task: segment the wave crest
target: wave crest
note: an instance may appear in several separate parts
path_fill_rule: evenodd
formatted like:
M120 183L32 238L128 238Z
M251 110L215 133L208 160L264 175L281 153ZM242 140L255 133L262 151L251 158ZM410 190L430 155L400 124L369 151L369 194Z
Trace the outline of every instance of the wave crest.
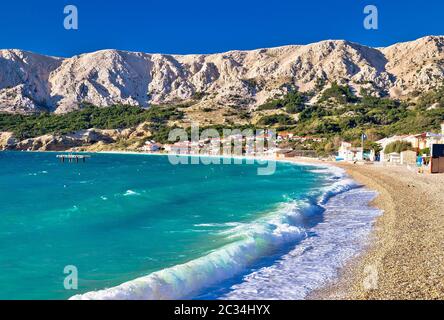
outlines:
M194 294L210 286L231 278L246 270L252 263L281 245L301 240L307 236L304 228L300 227L297 222L303 214L312 214L319 211L321 205L334 195L351 189L357 186L355 182L345 178L344 170L333 167L322 167L326 172L330 173L333 184L323 189L321 195L314 200L303 203L292 202L284 205L275 212L249 224L237 224L228 230L222 231L228 237L233 237L236 241L216 250L207 255L180 265L154 272L146 276L127 282L115 287L74 296L71 300L147 300L178 299L190 298Z

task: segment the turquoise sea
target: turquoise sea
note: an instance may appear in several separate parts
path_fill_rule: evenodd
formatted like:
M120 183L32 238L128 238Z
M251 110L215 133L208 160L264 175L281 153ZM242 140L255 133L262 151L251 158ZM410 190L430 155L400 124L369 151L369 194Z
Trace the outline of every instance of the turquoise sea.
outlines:
M235 298L260 298L285 298L284 293L269 289L261 296L255 288L253 275L281 263L292 250L303 247L311 240L311 247L326 250L325 242L336 241L332 235L321 238L316 228L327 228L330 232L336 230L335 221L355 228L343 232L349 243L332 249L329 261L316 260L316 255L309 260L314 263L303 270L316 270L317 266L332 265L329 270L319 270L319 274L332 277L343 261L335 256L335 252L344 255L343 247L349 251L347 257L356 253L362 246L362 236L367 234L377 212L366 205L374 195L367 190L361 190L341 173L331 169L278 162L275 174L268 176L257 175L258 164L226 165L172 165L165 156L108 154L94 154L84 163L59 163L55 153L0 152L0 287L0 299L66 299L71 297L101 299L168 299L187 298L196 299ZM334 197L339 203L334 208L346 208L348 201L352 201L357 213L348 219L344 217L350 209L327 225L330 218L328 205ZM65 266L75 266L78 271L78 290L64 289ZM322 283L305 281L303 274L292 286L301 293ZM347 196L351 199L339 199L337 195ZM302 284L301 290L297 289L296 283Z

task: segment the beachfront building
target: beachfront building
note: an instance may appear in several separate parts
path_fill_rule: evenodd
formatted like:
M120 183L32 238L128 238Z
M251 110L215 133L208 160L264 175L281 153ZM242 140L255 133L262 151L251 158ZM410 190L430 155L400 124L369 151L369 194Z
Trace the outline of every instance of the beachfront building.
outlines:
M292 140L294 136L294 134L293 133L285 132L280 132L277 136L277 140L278 142Z
M224 144L226 140L225 139L217 138L212 138L211 140L210 138L209 150L208 148L209 155L220 155L222 152Z
M415 140L414 138L412 142L412 147L418 151L423 149L430 148L434 144L438 144L443 142L444 137L444 133L442 134L433 133L429 132L425 132L421 134L419 134L414 136Z
M266 156L276 158L278 158L281 153L284 152L291 151L291 149L284 149L276 147L274 148L272 148L264 150L263 155Z
M291 140L303 143L304 142L310 141L317 142L322 142L326 140L326 138L310 136L293 136L291 139Z
M401 152L400 157L400 163L404 165L415 165L417 161L417 152L412 150L409 150Z
M391 153L387 155L386 156L387 161L393 164L400 164L401 162L401 157L400 153L394 152Z
M412 149L418 153L422 150L427 149L431 149L433 144L437 144L444 143L444 122L441 126L441 133L425 132L420 134L408 135L398 135L382 139L376 142L383 148L380 155L380 161L385 162L390 161L389 155L385 154L384 151L387 145L397 141L401 141L410 143L412 145Z
M244 136L241 134L231 134L233 135L226 136L225 139L226 142L239 143L243 142L244 140Z
M145 143L139 150L143 152L156 152L160 150L162 146L154 141L146 141Z
M338 154L336 159L339 161L343 160L346 161L360 161L364 160L364 155L363 148L361 147L353 147L352 144L347 142L343 141L338 151Z
M369 161L374 162L376 159L376 153L374 149L373 149L368 153L364 153L364 159L368 159Z
M165 144L164 143L163 148L164 151L169 153L170 152L173 150L173 145L171 144Z
M177 142L173 144L170 151L176 154L190 154L190 152L191 142L187 141L182 141L184 142Z
M395 135L397 136L387 137L375 142L381 146L382 150L380 154L380 161L382 162L386 162L390 161L390 157L389 154L385 154L384 150L385 150L388 145L397 141L404 141L409 142L413 144L416 140L415 136L413 135Z
M436 144L432 145L430 163L430 169L431 173L444 173L444 143L440 144Z
M254 156L255 154L255 145L256 147L255 137L253 136L247 136L245 139L245 154L249 156Z
M295 156L293 150L294 149L280 149L275 152L275 154L276 158L281 159L286 158L290 158Z

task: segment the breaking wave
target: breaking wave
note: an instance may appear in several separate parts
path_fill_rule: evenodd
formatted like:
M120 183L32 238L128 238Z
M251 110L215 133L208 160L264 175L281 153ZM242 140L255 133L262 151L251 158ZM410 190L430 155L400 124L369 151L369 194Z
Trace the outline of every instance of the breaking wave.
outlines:
M132 190L128 190L122 195L125 196L137 196L141 194Z
M283 204L275 211L247 224L236 223L230 224L230 229L221 232L228 238L234 239L232 243L211 252L205 256L185 263L161 270L114 287L98 291L93 291L72 297L73 300L151 300L191 298L205 289L246 272L250 266L260 259L270 254L281 247L307 238L307 232L300 220L305 216L320 212L327 201L332 197L359 186L354 181L347 178L343 170L333 167L316 167L315 170L328 175L330 182L328 186L322 188L318 194L311 195L306 201L294 201ZM208 227L213 225L204 225Z

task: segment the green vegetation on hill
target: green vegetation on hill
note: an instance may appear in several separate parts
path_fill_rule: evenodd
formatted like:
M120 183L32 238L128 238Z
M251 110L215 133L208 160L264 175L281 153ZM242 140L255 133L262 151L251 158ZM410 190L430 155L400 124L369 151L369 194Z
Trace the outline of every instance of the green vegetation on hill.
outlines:
M444 85L436 90L431 91L424 94L420 97L418 103L418 107L419 109L440 108L444 108Z
M276 115L270 115L262 117L259 121L258 124L266 127L273 126L277 124L282 126L286 125L290 125L296 122L289 116L285 114L278 114Z
M286 129L301 135L320 135L325 136L340 135L345 138L353 140L360 137L362 133L370 130L380 136L414 133L430 130L440 130L440 125L444 120L444 89L439 89L425 94L419 98L417 105L413 106L403 102L387 98L375 97L362 92L363 96L359 97L354 96L348 87L333 84L331 88L325 90L317 105L300 104L297 122L286 121L282 119L289 119L283 113L278 116L265 116L259 120L258 124L287 126ZM325 106L325 102L332 97L339 98L341 102L334 105ZM307 100L301 97L302 101ZM435 107L430 108L431 104ZM439 101L443 102L442 106Z
M430 110L410 109L406 104L386 99L381 99L376 103L368 104L364 101L335 108L328 108L317 106L308 106L300 115L300 120L293 129L296 133L301 134L321 135L326 136L339 135L345 139L350 140L359 139L362 133L370 131L379 137L389 136L395 134L407 134L428 131L439 130L441 124L444 120L444 108Z
M349 86L341 86L335 82L333 83L332 83L331 87L323 91L322 95L320 100L321 102L331 100L329 99L334 99L336 102L344 104L347 103L352 103L357 101L356 97L352 92Z
M225 115L235 118L222 124L215 122L215 129L240 127L235 124L236 118L249 120L248 126L263 129L272 128L276 131L288 131L301 136L314 136L326 138L325 141L296 147L301 148L313 148L328 153L338 147L338 141L343 139L359 145L361 136L364 132L369 138L366 144L366 148L375 148L374 141L395 134L411 134L426 131L440 131L440 125L444 120L444 87L418 96L414 102L408 102L371 96L362 89L360 97L355 96L347 86L333 85L324 91L316 105L308 104L309 97L294 90L282 97L268 102L249 113L237 107ZM86 104L81 110L61 115L44 113L39 115L26 115L0 114L0 131L12 131L20 139L39 136L45 134L65 134L88 128L109 129L121 129L135 126L148 121L149 130L153 133L153 139L160 142L167 142L170 129L169 121L180 120L184 117L183 106L153 106L148 109L131 106L118 105L106 108L99 108ZM261 114L260 110L279 110L277 114L264 115L255 123L250 122L256 112ZM204 108L202 112L210 111Z
M306 97L297 91L294 91L289 93L283 97L278 99L271 100L262 105L258 106L257 111L268 110L284 109L288 113L296 113L301 112L304 108L304 104L306 100Z
M22 139L40 136L46 134L65 134L74 132L80 130L92 128L103 129L122 129L134 126L144 122L151 122L152 129L159 130L166 125L167 121L172 120L177 120L183 118L183 113L173 106L154 106L148 109L143 109L136 106L117 105L105 108L101 108L89 105L85 105L81 110L60 115L45 113L34 115L24 115L0 113L0 131L8 131L13 132L18 138Z

